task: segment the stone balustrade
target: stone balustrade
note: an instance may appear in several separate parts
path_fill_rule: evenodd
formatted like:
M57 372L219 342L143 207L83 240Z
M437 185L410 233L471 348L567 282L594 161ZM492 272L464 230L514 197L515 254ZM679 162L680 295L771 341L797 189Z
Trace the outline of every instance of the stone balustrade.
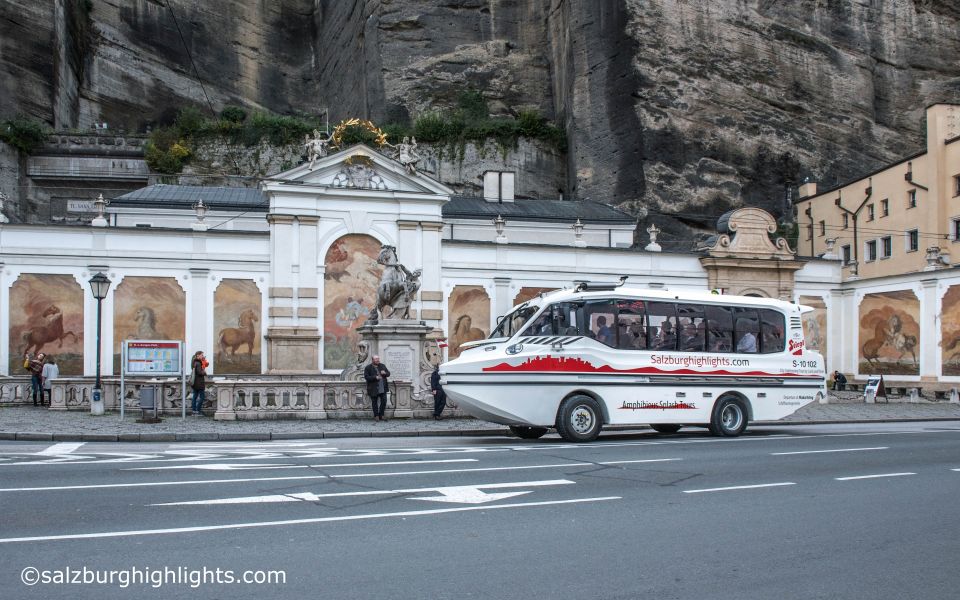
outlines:
M371 403L366 394L366 383L359 381L311 380L262 376L255 379L212 377L207 383L205 411L218 420L318 419L363 418L371 416ZM126 378L124 388L124 411L140 411L140 392L144 386L157 386L158 413L177 416L182 413L182 391L180 379ZM66 377L53 380L50 410L71 411L89 411L95 380L91 377ZM416 398L413 385L408 382L391 382L389 399L386 412L388 417L403 418L427 418L432 415L433 397L428 393ZM0 406L32 404L29 377L0 377ZM119 377L102 378L104 408L108 411L119 411L121 387ZM445 416L464 416L455 404L448 400ZM188 388L186 397L189 403L191 392Z

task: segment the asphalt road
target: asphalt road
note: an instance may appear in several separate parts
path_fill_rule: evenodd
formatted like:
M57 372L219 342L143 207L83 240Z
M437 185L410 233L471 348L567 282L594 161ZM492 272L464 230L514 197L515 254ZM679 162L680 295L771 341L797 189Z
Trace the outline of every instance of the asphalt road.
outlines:
M596 444L570 445L552 436L536 442L493 437L469 438L352 439L296 442L161 444L0 443L0 598L452 598L709 598L713 599L828 598L956 598L960 585L957 499L960 495L960 425L952 423L756 427L739 439L717 439L696 428L676 435L604 435ZM229 578L283 581L266 583L225 583Z

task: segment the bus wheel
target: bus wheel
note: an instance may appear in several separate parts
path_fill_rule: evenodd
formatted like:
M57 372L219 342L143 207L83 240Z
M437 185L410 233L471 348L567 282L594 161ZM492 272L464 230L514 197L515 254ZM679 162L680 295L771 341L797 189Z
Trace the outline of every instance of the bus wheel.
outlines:
M650 427L656 431L660 433L665 433L670 434L678 432L681 428L681 425L675 424L651 424Z
M709 427L710 433L716 436L733 437L739 436L746 429L747 423L746 411L742 402L738 398L727 396L720 399L715 405Z
M560 406L557 417L557 431L564 440L572 442L586 442L595 440L599 435L602 425L602 411L597 401L587 395L574 395L563 401Z
M517 426L510 426L510 431L519 438L526 439L538 439L547 433L548 429L543 427Z

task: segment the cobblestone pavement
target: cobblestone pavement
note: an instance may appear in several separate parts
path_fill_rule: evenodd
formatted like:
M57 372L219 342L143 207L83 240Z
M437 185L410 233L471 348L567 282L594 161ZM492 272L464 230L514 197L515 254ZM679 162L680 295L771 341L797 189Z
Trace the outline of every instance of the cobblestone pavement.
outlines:
M192 417L166 416L160 424L136 423L137 413L129 414L122 421L116 413L96 417L81 411L61 412L28 406L0 407L0 439L117 441L234 440L339 437L369 437L502 434L507 431L503 426L467 418L446 419L439 421L431 419L393 419L378 423L368 419L228 421L216 421L210 417ZM888 403L866 404L856 392L831 393L830 404L809 404L781 422L810 423L953 419L960 420L960 404L952 404L946 401L909 403L893 396Z

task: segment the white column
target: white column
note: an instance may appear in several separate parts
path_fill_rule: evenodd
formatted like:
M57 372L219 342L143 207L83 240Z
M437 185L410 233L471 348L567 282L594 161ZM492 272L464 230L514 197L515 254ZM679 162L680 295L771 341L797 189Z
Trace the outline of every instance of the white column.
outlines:
M0 363L0 375L12 375L9 371L10 358L9 355L9 327L10 319L9 296L9 286L13 284L9 280L4 263L0 260L0 324Z
M937 292L937 279L926 279L920 281L921 287L919 296L920 306L920 333L919 356L921 381L937 382L940 371L941 356L940 358L941 345L933 342L940 340L939 322L940 308L940 299Z
M831 293L836 295L836 303L837 309L833 312L841 317L836 327L830 326L831 336L830 344L837 348L839 363L839 371L846 373L858 373L858 340L859 336L858 327L858 298L855 290L846 289L842 290L832 290Z
M200 349L207 355L211 363L210 373L214 373L216 368L216 353L212 345L213 304L209 288L209 269L201 268L190 268L190 282L186 289L186 310L185 353L189 356Z
M511 279L508 277L494 277L494 292L492 300L491 329L496 327L497 323L497 317L504 315L512 308L512 299L510 287Z

